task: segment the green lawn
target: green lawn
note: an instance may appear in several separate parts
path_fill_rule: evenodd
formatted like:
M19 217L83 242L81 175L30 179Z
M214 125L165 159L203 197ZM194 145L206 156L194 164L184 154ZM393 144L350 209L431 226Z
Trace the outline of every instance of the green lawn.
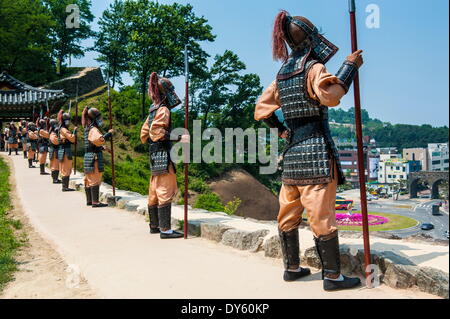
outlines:
M369 231L383 231L396 230L408 228L412 227L417 225L418 221L407 217L395 214L382 213L374 212L369 212L369 215L374 215L386 217L389 219L389 222L381 225L369 226ZM362 231L362 226L338 226L339 230L356 231ZM360 213L359 211L354 213Z
M21 223L8 217L7 212L11 209L9 175L9 168L5 161L0 156L0 291L4 288L5 284L13 278L12 275L17 268L14 258L15 251L19 248L20 244L19 240L15 236L14 231L21 228Z

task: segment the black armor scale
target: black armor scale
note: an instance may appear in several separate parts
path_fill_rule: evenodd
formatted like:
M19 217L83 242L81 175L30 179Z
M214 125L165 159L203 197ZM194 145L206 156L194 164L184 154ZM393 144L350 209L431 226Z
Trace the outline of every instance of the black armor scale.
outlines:
M171 140L170 142L171 118L169 121L169 127L164 141L152 141L151 138L148 139L149 143L149 156L151 171L153 176L163 175L169 173L169 166L172 164L175 169L175 167L170 158L170 152L172 145ZM150 108L148 120L148 126L151 130L151 126L156 114L160 107L166 107L163 105L154 106Z
M318 62L311 57L309 53L310 48L305 48L294 52L282 67L277 77L277 83L284 120L290 132L289 143L283 153L282 180L285 185L306 185L323 184L331 182L334 177L334 163L336 163L338 172L338 184L343 184L345 180L339 161L339 156L330 132L328 120L328 108L310 97L307 90L307 75L312 66Z
M63 126L61 126L58 131L58 137L59 143L57 157L58 155L58 159L61 163L64 159L65 154L69 160L72 160L73 152L72 154L72 150L71 146L72 144L67 138L63 143L61 136L61 132L63 128L66 128Z

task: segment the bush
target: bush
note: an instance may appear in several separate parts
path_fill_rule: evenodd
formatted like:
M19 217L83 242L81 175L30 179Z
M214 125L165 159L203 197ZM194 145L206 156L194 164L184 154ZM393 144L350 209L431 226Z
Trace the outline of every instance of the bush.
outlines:
M236 197L234 197L234 199L226 204L224 208L224 212L228 215L234 215L241 204L242 202L240 198Z
M221 202L220 198L217 194L210 192L212 193L203 194L199 195L193 207L203 209L214 212L220 212L224 211L224 207L222 203Z

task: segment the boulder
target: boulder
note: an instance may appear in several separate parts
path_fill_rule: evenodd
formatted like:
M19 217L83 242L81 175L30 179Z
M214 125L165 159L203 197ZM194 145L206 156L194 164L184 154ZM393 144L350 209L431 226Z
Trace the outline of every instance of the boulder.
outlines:
M248 250L257 251L260 247L262 243L264 238L269 232L269 230L260 230L252 232L234 229L231 229L224 232L222 238L221 243L228 246L242 250Z
M305 251L302 259L304 263L305 264L312 267L319 269L321 269L321 262L319 256L315 247L311 247L305 250Z
M232 227L217 223L205 223L201 224L201 236L204 238L215 241L216 242L221 242L224 233L229 230L233 228Z
M282 253L280 239L278 235L274 235L267 239L264 243L263 247L265 256L267 257L276 258L282 258Z

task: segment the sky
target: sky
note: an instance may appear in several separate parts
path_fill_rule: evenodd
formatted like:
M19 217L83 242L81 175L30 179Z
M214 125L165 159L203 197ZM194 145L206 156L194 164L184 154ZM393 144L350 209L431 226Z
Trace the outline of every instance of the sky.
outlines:
M364 64L360 71L361 93L362 107L368 110L371 117L397 124L429 124L435 126L449 126L449 0L357 0L358 47L364 51ZM213 32L217 37L214 43L202 43L203 49L213 57L228 49L236 53L247 66L246 72L259 74L263 87L268 86L274 79L281 63L273 61L271 50L271 35L274 18L280 9L284 9L295 15L308 17L340 50L326 66L330 73L336 73L343 61L351 52L348 0L196 0L180 1L160 0L160 3L190 3L198 16L204 16L213 28ZM97 20L113 0L92 0L92 11L97 18L91 27L98 32ZM380 28L367 28L366 21L371 13L365 10L371 4L378 6L380 14ZM98 66L97 52L87 52L84 58L72 60L72 66ZM346 110L354 105L352 90L341 101L340 107ZM175 87L182 88L183 79L175 79ZM125 84L133 84L132 79L125 74ZM94 40L87 40L82 43L87 46L92 46ZM179 88L179 96L184 95Z

